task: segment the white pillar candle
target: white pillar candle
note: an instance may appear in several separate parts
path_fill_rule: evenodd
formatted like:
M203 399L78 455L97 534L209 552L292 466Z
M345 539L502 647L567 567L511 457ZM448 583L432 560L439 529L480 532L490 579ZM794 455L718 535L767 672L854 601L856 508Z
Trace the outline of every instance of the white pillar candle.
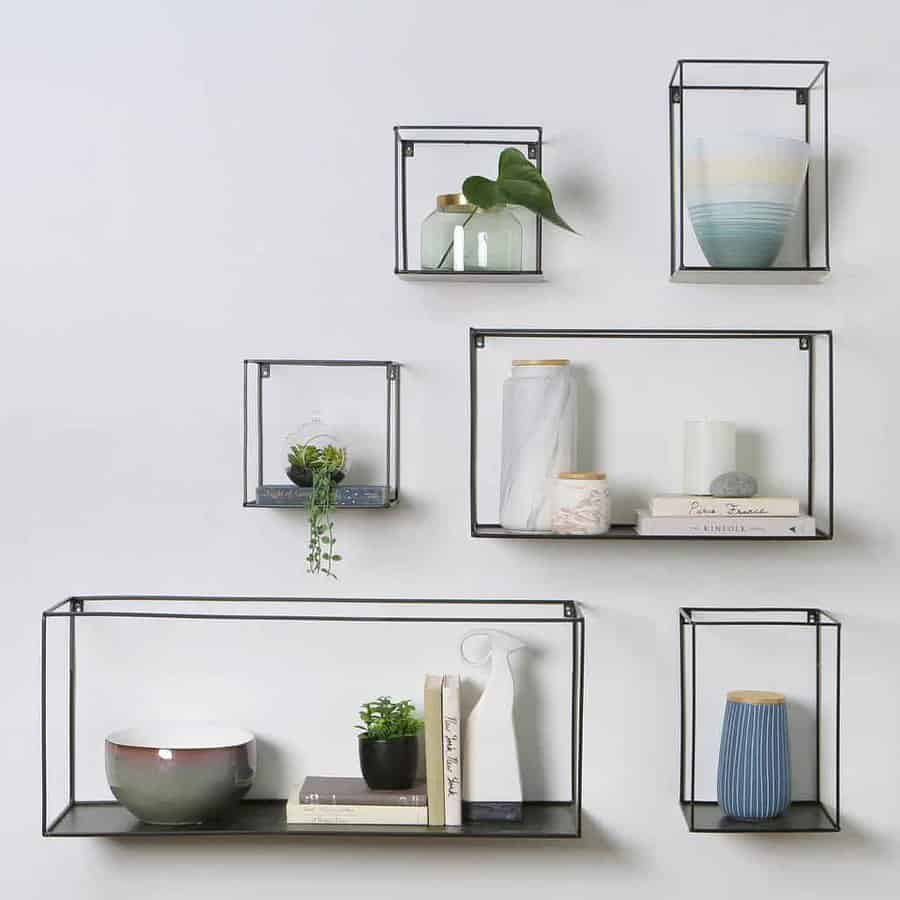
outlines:
M711 482L718 476L736 470L736 428L734 422L711 420L692 420L685 423L684 458L684 493L691 495L709 495Z

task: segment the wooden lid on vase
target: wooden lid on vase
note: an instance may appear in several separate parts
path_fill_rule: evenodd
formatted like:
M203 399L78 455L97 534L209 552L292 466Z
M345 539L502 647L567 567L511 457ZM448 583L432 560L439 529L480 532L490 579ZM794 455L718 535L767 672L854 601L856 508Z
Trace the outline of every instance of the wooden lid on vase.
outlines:
M785 697L782 693L767 691L745 690L728 691L727 700L731 702L739 703L763 705L780 705L785 703Z

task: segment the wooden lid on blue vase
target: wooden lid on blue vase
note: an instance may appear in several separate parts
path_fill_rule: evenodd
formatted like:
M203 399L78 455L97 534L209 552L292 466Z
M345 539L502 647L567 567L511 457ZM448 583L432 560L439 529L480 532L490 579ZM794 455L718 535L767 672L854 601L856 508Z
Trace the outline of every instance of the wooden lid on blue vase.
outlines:
M762 705L776 705L785 703L785 696L780 693L767 691L743 690L729 691L727 695L727 700L731 702L740 703Z

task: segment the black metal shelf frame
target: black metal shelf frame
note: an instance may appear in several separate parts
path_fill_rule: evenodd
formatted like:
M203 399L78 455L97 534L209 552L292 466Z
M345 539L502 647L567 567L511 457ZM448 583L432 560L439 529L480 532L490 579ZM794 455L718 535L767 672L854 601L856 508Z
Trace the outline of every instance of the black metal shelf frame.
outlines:
M218 835L317 835L397 837L581 838L585 630L584 614L575 602L555 600L489 600L477 599L202 597L140 595L70 596L42 613L41 670L42 835L50 837L130 837ZM230 820L193 826L154 826L141 823L117 802L79 799L76 790L76 743L77 709L76 646L79 623L95 619L115 619L228 621L236 623L274 621L288 623L333 622L360 623L432 623L438 625L541 625L569 630L570 636L570 761L568 801L526 801L522 822L469 822L460 827L344 825L290 825L285 822L284 798L256 798L243 801ZM48 624L59 620L67 630L66 716L67 800L62 809L54 814L48 811ZM248 606L278 607L278 613L246 612ZM372 615L347 612L350 606L372 611ZM519 615L510 615L504 608L519 609ZM523 615L525 607L535 614Z
M680 651L680 777L679 802L689 831L707 833L840 832L841 623L832 615L819 608L759 608L693 607L679 609L678 620ZM811 631L815 646L815 798L794 801L786 812L777 818L758 822L739 821L725 817L717 801L696 799L697 743L697 633L707 628L738 628L747 626L773 628L796 628ZM826 780L823 761L823 711L827 702L823 680L823 667L830 655L834 679L831 701L833 744L829 749L833 754L834 768L833 779L828 779L832 794L829 803L823 799L823 786ZM825 637L830 631L833 636L826 647Z
M830 273L829 104L829 62L825 60L678 59L668 86L669 131L670 257L670 278L675 281L703 283L716 282L749 283L814 283L820 281ZM810 175L808 170L804 187L805 227L805 265L762 268L738 268L684 265L685 206L684 199L684 107L688 95L695 91L734 92L768 92L792 94L802 116L801 125L803 139L810 143L812 127L812 92L821 90L821 122L823 159L822 210L823 252L820 259L815 260L811 245ZM706 67L751 67L761 67L771 70L775 83L747 84L740 81L712 84L693 82L685 72L686 67L701 71ZM775 73L788 75L785 79L774 79Z
M377 492L369 487L370 498L361 503L343 499L343 492L351 490L339 485L336 506L342 509L358 509L389 508L399 501L400 363L393 361L359 360L244 359L243 367L243 507L248 508L305 508L307 504L305 499L274 503L250 499L250 455L249 440L250 428L256 426L256 458L254 468L257 492L263 487L263 431L264 425L263 402L263 385L274 367L354 367L380 369L384 370L385 386L385 482ZM252 389L255 397L255 413L253 426L250 421L250 393ZM303 491L289 489L299 494Z
M799 541L832 540L834 531L834 364L833 332L829 330L728 330L676 329L496 329L469 328L470 415L470 456L469 460L470 532L472 537L489 538L558 540L729 541ZM500 524L483 522L478 519L477 474L478 470L478 356L491 338L537 338L583 340L599 339L772 340L796 341L800 351L807 355L806 412L807 453L806 458L807 486L806 494L807 510L811 516L814 511L814 479L818 464L815 452L817 426L823 427L816 417L816 391L825 391L827 420L824 424L827 452L827 505L826 528L817 528L815 536L805 537L759 536L737 537L714 535L682 536L640 536L632 523L612 523L609 533L598 535L566 535L547 532L526 532L505 530ZM824 384L817 384L815 356L817 343L822 343L826 358Z
M455 272L443 270L409 269L409 229L407 200L409 177L409 161L415 159L416 145L435 145L447 147L478 145L521 148L538 170L542 172L543 142L543 130L541 126L394 125L394 222L395 252L394 273L402 277L452 281L515 281L538 280L542 279L542 221L540 216L535 216L534 236L535 258L534 268L516 272L487 270ZM485 136L504 133L510 136L502 139Z

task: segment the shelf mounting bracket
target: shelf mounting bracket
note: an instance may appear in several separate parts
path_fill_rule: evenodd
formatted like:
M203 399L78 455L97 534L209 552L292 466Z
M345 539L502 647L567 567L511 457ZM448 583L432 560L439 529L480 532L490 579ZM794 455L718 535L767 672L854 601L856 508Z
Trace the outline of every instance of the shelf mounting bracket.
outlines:
M410 158L414 157L414 141L406 140L402 140L401 143L402 151L402 155L405 157Z
M808 88L798 88L796 91L796 104L800 106L806 106L808 103Z
M483 349L485 346L485 336L482 334L476 334L474 340L475 347L478 349Z
M799 337L799 349L802 351L808 351L810 348L810 337L805 335Z
M682 97L682 92L680 87L672 85L674 86L670 86L670 104L677 104L681 103Z
M259 373L261 378L270 378L270 365L267 363L260 363Z

